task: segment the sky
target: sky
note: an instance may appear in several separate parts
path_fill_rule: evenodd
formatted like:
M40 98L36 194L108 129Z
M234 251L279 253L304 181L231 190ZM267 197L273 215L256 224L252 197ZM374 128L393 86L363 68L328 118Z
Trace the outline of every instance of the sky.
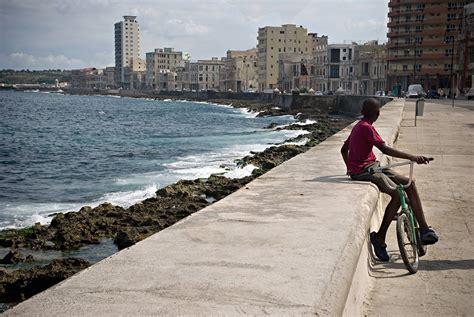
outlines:
M121 21L123 15L136 15L140 26L141 38L141 57L157 48L172 47L179 51L188 52L193 60L225 56L227 50L243 50L256 47L258 27L279 26L283 24L303 25L309 32L329 36L329 44L338 43L362 42L373 40L386 43L388 0L183 0L0 0L0 69L74 69L88 67L99 67L114 66L114 23Z

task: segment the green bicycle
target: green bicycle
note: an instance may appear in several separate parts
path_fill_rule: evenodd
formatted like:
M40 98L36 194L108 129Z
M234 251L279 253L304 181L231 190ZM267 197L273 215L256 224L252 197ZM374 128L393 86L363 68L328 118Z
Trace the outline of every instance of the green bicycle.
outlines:
M401 256L408 271L413 274L418 271L419 263L419 258L427 253L427 247L421 241L421 236L417 221L414 215L409 198L405 190L407 188L411 185L412 181L414 161L404 161L404 162L371 168L369 170L370 173L375 173L380 172L385 183L388 187L397 191L399 195L401 203L401 208L397 215L396 231L398 244ZM385 170L403 165L410 165L410 171L409 182L405 185L401 184L397 184L382 172ZM432 161L433 157L428 159Z

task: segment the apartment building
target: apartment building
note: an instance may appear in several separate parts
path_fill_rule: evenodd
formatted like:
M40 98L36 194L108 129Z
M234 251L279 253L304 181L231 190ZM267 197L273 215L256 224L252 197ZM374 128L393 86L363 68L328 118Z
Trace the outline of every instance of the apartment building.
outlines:
M145 64L137 61L140 59L140 33L138 21L136 20L137 16L123 16L124 20L119 22L115 23L115 75L116 81L121 88L130 88L130 83L126 77L130 78L134 76L126 75L132 71L142 71L134 66L142 67ZM125 70L126 66L130 69Z
M220 85L219 90L222 91L254 91L258 88L257 61L257 51L255 47L244 51L232 50L228 50L225 58L223 67L221 67L220 78Z
M474 88L474 3L464 6L463 18L459 43L460 52L459 67L457 70L458 83L457 87L461 88L465 94L470 87Z
M385 91L389 90L386 85L386 45L379 45L377 41L371 41L361 45L354 46L355 51L354 62L354 70L353 93L361 95L373 95L378 91Z
M83 69L76 69L71 71L71 88L82 89L105 89L107 84L107 78L105 73L103 69L91 68L85 68Z
M328 43L328 36L320 36L316 33L310 33L309 36L311 40L311 53L314 58L314 69L315 70L311 69L310 74L310 87L316 91L326 92L328 89L328 73L326 72L328 60L328 51L327 47Z
M455 81L454 77L457 66L453 64L460 59L459 36L461 32L463 16L463 7L470 1L456 0L425 0L421 1L403 0L389 0L389 12L387 54L388 67L387 72L387 82L389 88L401 84L402 90L406 90L409 84L422 84L425 90L432 89L442 89L448 92Z
M166 74L173 73L175 77L177 69L184 67L185 60L183 58L183 52L174 50L173 48L154 49L154 52L146 53L146 84L148 88L155 89L163 89L167 90L170 88L177 88L173 86L175 85L169 86L168 76L173 76ZM160 82L160 78L167 80Z
M310 72L315 70L315 62L312 54L303 54L287 53L285 54L281 54L279 60L279 75L278 86L280 91L289 92L293 90L310 90L310 76L315 74Z
M355 44L331 44L327 46L327 54L326 72L328 75L328 82L327 86L328 90L334 92L342 89L346 93L354 94L354 90L353 83L355 79L354 74L354 52Z
M224 67L224 59L220 59L214 56L211 60L199 60L195 62L186 61L184 70L182 74L178 74L178 79L181 81L178 85L179 88L181 86L183 90L193 90L197 91L206 90L219 90L220 78L221 69Z
M292 24L287 24L280 27L266 26L258 29L257 59L259 91L270 88L271 89L276 88L278 84L278 79L279 67L278 63L280 54L290 53L305 54L310 54L311 50L311 41L308 35L307 29L301 26L297 26Z

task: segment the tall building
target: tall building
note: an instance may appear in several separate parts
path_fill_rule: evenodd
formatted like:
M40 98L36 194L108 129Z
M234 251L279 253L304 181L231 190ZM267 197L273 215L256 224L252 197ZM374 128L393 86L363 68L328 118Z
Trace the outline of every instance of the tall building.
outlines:
M259 91L269 88L276 88L278 83L279 65L278 63L280 54L290 53L305 54L311 54L311 41L308 35L307 29L302 27L291 24L287 24L280 27L267 26L258 29L257 59L258 75Z
M124 20L119 22L115 23L115 71L116 81L119 86L129 85L130 83L126 81L127 70L124 69L127 67L133 68L127 72L134 71L134 66L142 68L140 70L141 72L144 67L140 61L140 32L138 23L135 16L123 16Z
M326 71L327 67L327 56L328 52L327 48L328 42L328 36L320 36L316 33L310 33L309 36L311 40L311 53L314 58L314 70L309 71L311 72L310 81L310 85L315 91L319 91L324 92L328 90L327 84L328 82L328 76Z
M239 91L256 90L257 86L257 57L256 48L245 50L246 51L228 50L227 52L223 67L221 68L220 79L220 91Z
M354 49L356 45L352 44L331 44L327 46L328 50L328 60L326 72L328 75L328 90L334 92L341 88L347 93L354 93L353 83L355 79L354 74Z
M421 1L405 0L389 0L389 12L387 54L388 67L387 72L387 78L388 90L397 85L401 85L401 89L406 91L409 84L422 84L425 90L432 89L442 89L449 93L451 85L455 82L454 77L456 67L454 63L459 60L459 51L458 40L461 29L464 5L472 1L454 0L425 0Z
M172 48L166 48L162 49L156 49L152 52L146 53L146 79L147 87L154 89L168 89L173 88L173 85L169 86L168 84L165 85L164 81L162 79L161 82L164 83L160 86L160 79L166 78L166 82L168 82L171 77L168 73L176 73L178 68L184 67L183 53L179 51L176 51Z
M474 88L474 3L470 3L464 7L464 11L462 25L462 29L459 40L460 53L459 68L457 69L458 79L458 87L464 90L465 94L469 88Z

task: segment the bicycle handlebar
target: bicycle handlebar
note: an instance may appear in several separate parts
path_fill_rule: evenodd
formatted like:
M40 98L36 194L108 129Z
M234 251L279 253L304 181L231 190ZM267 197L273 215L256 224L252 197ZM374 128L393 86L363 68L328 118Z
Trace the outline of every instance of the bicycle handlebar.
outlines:
M407 188L411 185L412 181L414 161L408 161L410 160L402 162L393 164L388 164L384 166L375 167L373 168L369 168L368 171L371 175L377 172L381 172L382 174L382 178L386 185L390 188L394 190L396 190L398 186L402 186L403 188ZM405 185L401 185L403 184L398 185L394 182L390 179L387 175L383 174L383 170L387 170L393 167L405 166L403 165L410 165L410 167L409 182ZM427 159L429 160L427 161L432 161L435 159L431 157Z

